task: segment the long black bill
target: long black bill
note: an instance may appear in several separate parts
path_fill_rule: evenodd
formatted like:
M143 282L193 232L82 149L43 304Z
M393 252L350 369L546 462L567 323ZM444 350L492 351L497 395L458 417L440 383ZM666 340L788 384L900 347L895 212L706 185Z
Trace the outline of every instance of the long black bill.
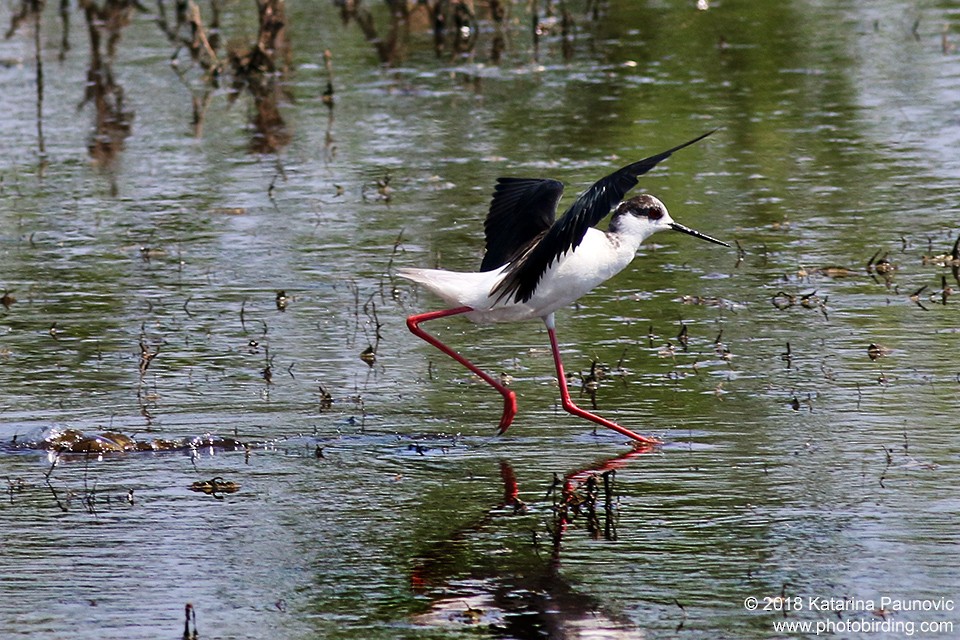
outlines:
M672 230L678 231L725 247L731 247L728 243L722 241L685 226L676 222L672 222L670 225Z

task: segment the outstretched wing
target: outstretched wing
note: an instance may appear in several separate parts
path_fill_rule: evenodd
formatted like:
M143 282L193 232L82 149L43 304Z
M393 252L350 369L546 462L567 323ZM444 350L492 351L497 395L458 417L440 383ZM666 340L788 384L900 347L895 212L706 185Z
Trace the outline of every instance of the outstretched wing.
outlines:
M498 301L512 296L514 303L526 302L532 297L542 276L554 261L579 245L588 229L598 223L610 213L611 208L622 200L625 194L637 184L639 178L675 152L699 141L716 131L714 129L678 146L628 165L603 178L584 191L559 219L543 235L538 242L512 261L503 278L493 289Z
M554 224L557 206L563 191L562 183L549 179L506 178L501 177L497 181L490 207L485 223L486 251L480 267L480 271L491 271L515 259L535 240Z

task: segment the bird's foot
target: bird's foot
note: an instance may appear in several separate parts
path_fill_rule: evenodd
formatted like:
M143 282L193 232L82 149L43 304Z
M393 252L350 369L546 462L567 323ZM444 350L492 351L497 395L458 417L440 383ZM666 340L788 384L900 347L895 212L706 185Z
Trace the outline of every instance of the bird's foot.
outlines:
M634 448L641 450L650 450L663 443L655 438L641 435L623 427L616 423L578 407L567 395L561 397L563 408L568 412L615 431L629 438Z
M518 410L517 406L516 395L512 390L508 390L503 394L504 400L504 408L500 423L498 427L498 434L502 435L511 424Z
M601 418L604 421L599 423L620 433L630 438L630 443L635 450L643 452L653 451L657 447L664 443L660 440L650 436L646 436L638 434L617 424Z
M630 443L637 452L649 452L654 450L658 446L664 444L661 440L651 437L634 434L635 439L631 439Z

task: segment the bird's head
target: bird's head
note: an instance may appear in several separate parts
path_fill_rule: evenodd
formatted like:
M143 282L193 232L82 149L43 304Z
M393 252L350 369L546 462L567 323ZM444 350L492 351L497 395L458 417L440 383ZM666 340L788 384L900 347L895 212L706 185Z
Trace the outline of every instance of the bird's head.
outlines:
M664 204L657 198L648 194L642 194L619 203L613 215L609 227L610 232L617 235L639 237L639 243L657 232L665 230L678 231L717 244L729 247L730 245L678 223L673 220Z

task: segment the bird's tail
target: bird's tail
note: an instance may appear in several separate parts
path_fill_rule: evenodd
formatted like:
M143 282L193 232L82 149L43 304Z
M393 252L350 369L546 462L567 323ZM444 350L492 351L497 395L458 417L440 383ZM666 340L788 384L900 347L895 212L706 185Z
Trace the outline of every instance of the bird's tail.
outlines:
M457 272L437 269L415 268L399 268L396 275L417 282L452 306L469 306L475 308L483 308L489 305L488 298L489 286L484 282L478 282L479 278L485 281L489 279L488 272L473 273Z

